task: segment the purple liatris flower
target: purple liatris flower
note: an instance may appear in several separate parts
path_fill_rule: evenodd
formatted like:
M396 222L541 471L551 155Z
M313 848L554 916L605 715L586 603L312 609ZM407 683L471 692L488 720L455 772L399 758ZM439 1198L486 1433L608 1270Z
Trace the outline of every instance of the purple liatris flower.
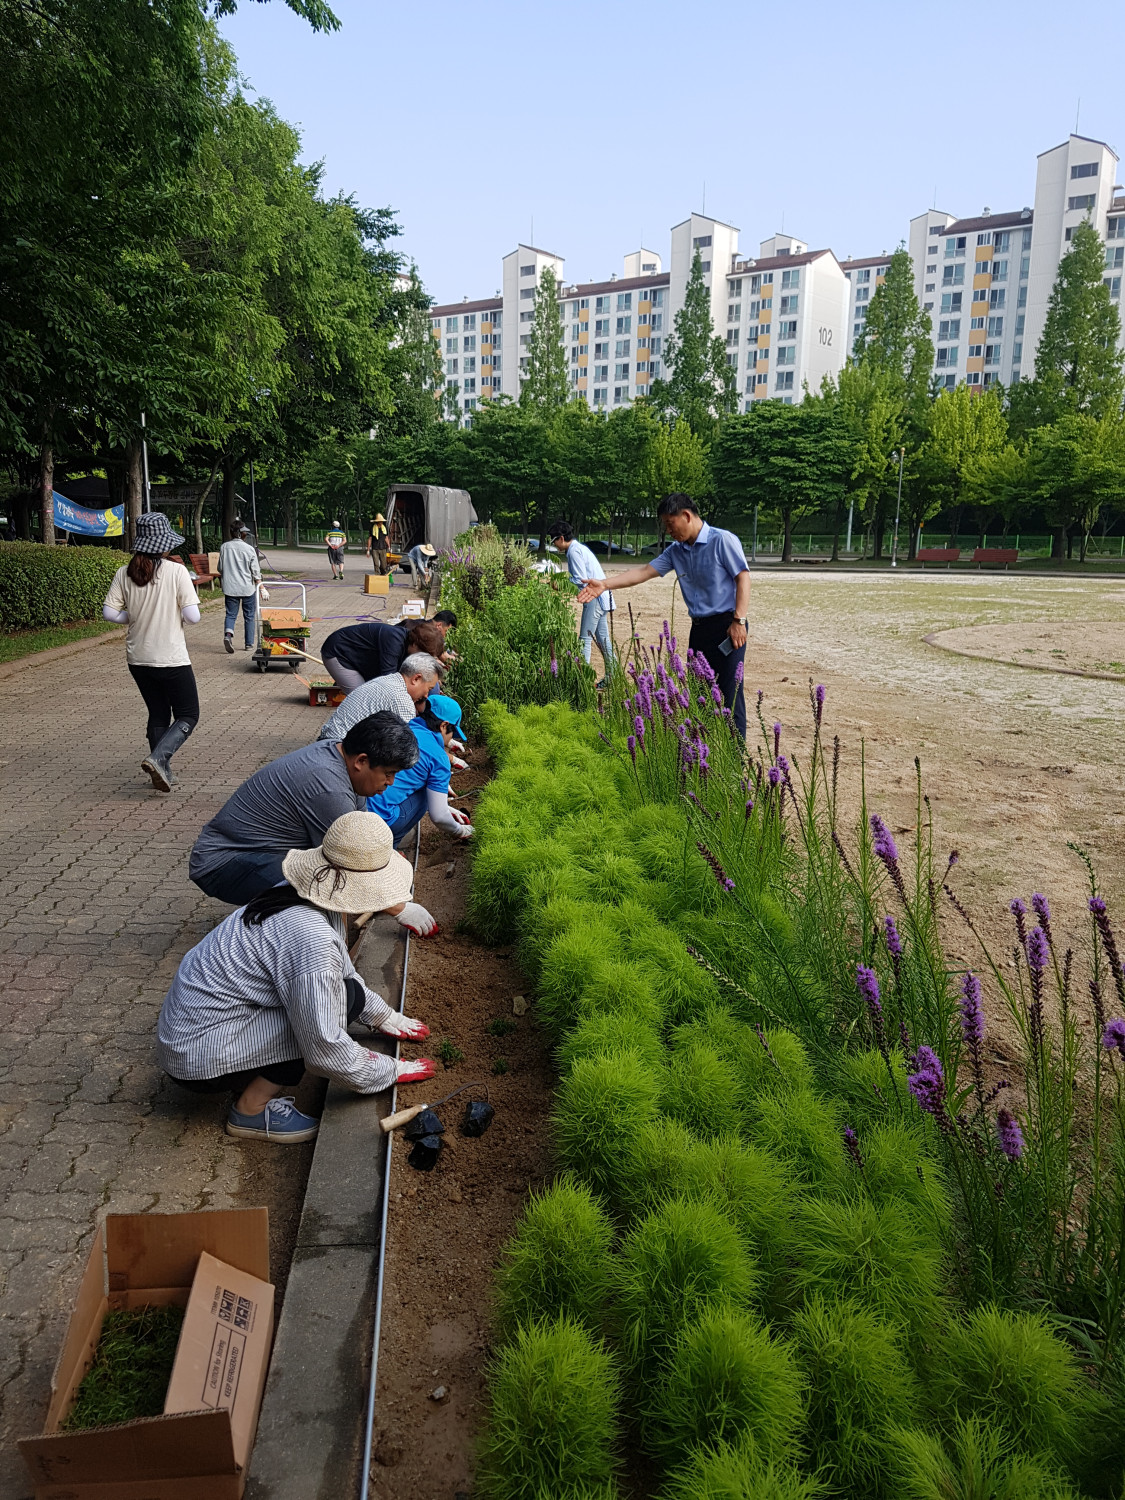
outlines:
M736 665L735 674L735 681L737 685L742 685L744 678L744 662L740 659Z
M639 742L643 742L645 731L645 723L642 717L639 715L634 718L634 731Z
M781 774L779 770L776 766L770 766L766 774L768 783L772 787L778 786L781 780Z
M1019 944L1026 953L1027 935L1025 918L1028 909L1022 899L1016 897L1009 904L1009 909L1015 919Z
M882 818L873 813L870 818L870 826L873 837L873 847L876 855L884 865L894 885L904 903L909 903L902 875L898 865L898 852L894 839Z
M814 695L815 709L815 718L817 726L820 726L824 706L826 698L826 687L822 684L818 684L815 689Z
M985 1027L985 1019L981 999L981 987L979 978L969 971L963 978L959 1003L961 1029L964 1040L970 1048L979 1047L983 1039Z
M867 966L858 963L856 970L856 981L857 987L871 1017L882 1016L881 994L877 975L874 970Z
M636 738L632 735L627 736L627 748L635 767L636 759Z
M1125 1057L1125 1020L1118 1018L1113 1018L1106 1023L1101 1039L1103 1048L1111 1051L1115 1050Z
M1024 1142L1019 1124L1012 1112L1005 1108L998 1110L996 1126L998 1143L1005 1156L1010 1160L1015 1161L1020 1159L1024 1152Z
M782 731L782 727L781 723L775 721L773 726L774 748L774 757L776 761L779 748L780 739Z
M923 1044L918 1047L915 1059L915 1072L908 1077L908 1086L919 1106L936 1120L943 1129L953 1129L945 1109L946 1086L941 1061L931 1048Z
M1049 950L1047 938L1041 927L1035 927L1029 932L1027 940L1027 956L1030 967L1034 970L1042 971L1046 966L1049 959Z
M886 945L892 958L901 958L903 951L902 941L893 916L888 915L883 918Z
M780 754L777 758L777 765L784 779L789 780L790 766L786 757Z
M685 674L684 662L678 653L673 651L671 658L671 663L672 671L681 682L683 681Z
M557 678L559 670L558 661L556 657L552 656L550 662L550 669L552 677Z
M745 817L749 819L754 807L754 803L752 798L745 803Z
M764 690L758 688L757 693L757 704L760 709L762 703L764 695Z
M1105 901L1100 897L1094 896L1089 899L1088 905L1103 945L1118 994L1120 1004L1125 1008L1125 983L1120 956L1114 932L1110 923Z
M728 892L733 891L735 887L734 882L727 875L717 857L701 842L697 842L697 848L711 869L721 887Z
M845 1127L843 1133L844 1148L856 1167L862 1170L864 1164L858 1144L858 1139L855 1131L850 1127Z

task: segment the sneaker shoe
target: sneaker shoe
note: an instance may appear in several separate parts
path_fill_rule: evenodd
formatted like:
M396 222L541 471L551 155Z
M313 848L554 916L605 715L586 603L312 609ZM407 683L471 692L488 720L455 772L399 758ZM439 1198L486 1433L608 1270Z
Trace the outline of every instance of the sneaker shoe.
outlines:
M279 1144L296 1144L315 1139L319 1128L319 1120L296 1110L293 1097L278 1097L269 1101L261 1113L253 1115L241 1114L232 1107L229 1112L225 1127L227 1135L248 1139L263 1139Z
M233 640L233 633L224 633L224 647L228 654L233 654L235 650Z

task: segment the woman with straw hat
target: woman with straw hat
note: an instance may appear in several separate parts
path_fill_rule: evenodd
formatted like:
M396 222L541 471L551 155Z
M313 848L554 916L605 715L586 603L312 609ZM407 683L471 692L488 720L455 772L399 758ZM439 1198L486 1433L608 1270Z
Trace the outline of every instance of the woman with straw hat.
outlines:
M366 547L366 554L372 558L374 570L378 575L385 575L387 571L387 557L389 546L388 530L385 516L380 512L373 518Z
M132 561L116 573L103 606L103 617L115 623L127 623L126 648L127 664L148 709L147 737L151 753L141 762L155 789L168 793L175 781L169 767L170 759L191 734L199 719L199 698L182 625L200 622L199 602L191 575L176 554L185 539L174 531L163 512L146 512L137 517Z
M390 828L373 812L348 812L330 825L319 848L290 851L282 864L286 882L268 889L228 917L186 954L164 999L157 1026L157 1059L173 1081L194 1092L234 1094L225 1129L229 1135L284 1144L309 1140L317 1134L318 1120L299 1111L284 1089L296 1087L307 1070L364 1094L432 1077L436 1067L430 1059L401 1060L368 1050L346 1030L353 1021L402 1040L419 1041L429 1035L426 1025L396 1012L359 978L346 946L346 916L382 910L408 900L414 883L411 863L394 851Z

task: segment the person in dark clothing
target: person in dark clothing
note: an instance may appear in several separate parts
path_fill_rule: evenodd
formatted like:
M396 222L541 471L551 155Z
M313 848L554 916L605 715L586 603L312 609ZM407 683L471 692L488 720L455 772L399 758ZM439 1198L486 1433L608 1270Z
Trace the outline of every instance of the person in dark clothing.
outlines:
M433 620L407 621L394 625L376 621L344 627L332 633L324 643L322 650L324 665L338 686L350 693L368 681L396 672L407 655L421 651L441 659L445 652L445 637L457 622L453 611L440 611Z

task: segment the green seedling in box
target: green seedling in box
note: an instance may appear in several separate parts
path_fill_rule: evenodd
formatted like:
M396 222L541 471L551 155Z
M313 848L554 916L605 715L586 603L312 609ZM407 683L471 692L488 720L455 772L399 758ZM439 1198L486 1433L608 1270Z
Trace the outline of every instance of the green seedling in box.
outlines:
M105 1318L92 1366L81 1382L74 1405L63 1425L66 1430L80 1430L106 1426L162 1414L184 1314L180 1306L144 1307L129 1311L110 1311Z

